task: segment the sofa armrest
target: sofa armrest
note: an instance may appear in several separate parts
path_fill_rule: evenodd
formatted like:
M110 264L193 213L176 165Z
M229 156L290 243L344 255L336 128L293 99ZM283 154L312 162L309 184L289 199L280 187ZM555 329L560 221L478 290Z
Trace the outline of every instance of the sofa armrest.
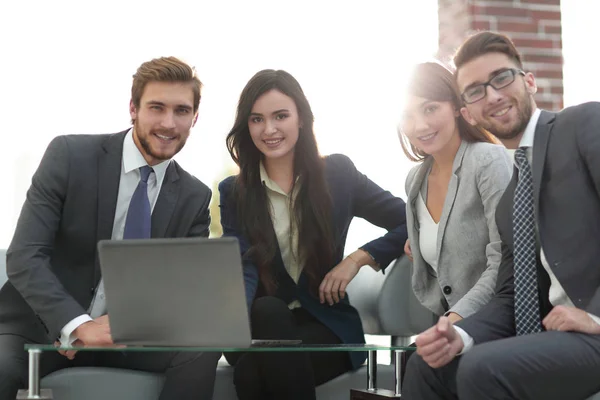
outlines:
M370 268L362 268L347 288L350 302L358 311L362 321L364 330L366 334L406 337L414 336L436 323L437 317L417 300L412 289L411 279L412 273L412 263L404 256L392 262L383 274Z

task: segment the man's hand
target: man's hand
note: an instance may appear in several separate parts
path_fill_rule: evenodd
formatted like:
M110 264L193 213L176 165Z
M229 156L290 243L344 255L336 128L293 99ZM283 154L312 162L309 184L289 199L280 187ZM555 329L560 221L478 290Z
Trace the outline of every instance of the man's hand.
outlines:
M409 239L407 239L404 246L404 251L406 255L411 262L413 261L413 257Z
M441 367L452 361L456 355L462 351L464 345L460 336L453 326L448 317L441 317L437 324L419 335L416 340L417 352L430 367L435 368Z
M320 302L324 304L325 300L330 306L338 302L345 297L346 287L357 274L362 266L367 263L361 264L349 256L344 259L336 266L326 274L319 288L319 294Z
M108 315L104 315L91 321L89 321L79 326L73 333L85 347L99 347L113 344L112 338L110 332L110 327Z
M73 335L78 338L72 345L74 347L97 347L108 346L113 344L112 338L110 332L110 327L108 315L104 315L91 321L86 322L74 330ZM78 350L68 350L58 349L59 353L71 360L73 360ZM54 343L59 347L61 343Z
M583 310L574 307L562 306L555 306L544 319L542 322L547 331L570 331L591 334L600 334L600 326L590 317L588 313Z
M109 321L108 314L104 314L106 315L103 315L94 319L94 321L100 324L108 326L110 330L110 325Z

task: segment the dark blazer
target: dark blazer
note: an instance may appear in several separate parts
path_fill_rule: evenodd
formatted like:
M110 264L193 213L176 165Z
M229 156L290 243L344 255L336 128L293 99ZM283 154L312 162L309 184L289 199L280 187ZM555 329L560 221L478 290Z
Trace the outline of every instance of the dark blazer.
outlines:
M100 279L100 272L97 255L97 241L111 238L122 164L122 149L126 131L116 134L58 136L51 142L34 176L21 212L13 239L7 251L7 272L9 280L0 291L0 333L17 334L37 343L52 343L60 334L60 330L75 317L86 313ZM211 196L210 189L181 168L174 160L170 162L152 216L152 237L208 236L210 219L208 207Z
M333 219L332 224L335 248L335 261L331 269L342 260L347 233L353 217L361 217L378 226L388 230L387 234L362 246L384 269L393 260L403 254L403 247L407 237L404 201L379 187L356 169L350 159L342 155L332 155L325 158L325 172L333 203ZM328 327L345 343L364 343L364 334L358 312L349 304L348 295L338 303L332 306L320 304L319 299L309 294L307 277L302 272L297 286L285 269L279 248L274 259L273 268L278 284L278 290L275 295L288 304L294 300L299 300L303 308ZM236 177L231 176L219 184L221 215L221 222L225 236L237 237L243 256L251 246L248 240L243 234L236 213L235 196L231 195L236 183ZM257 269L252 260L244 259L244 270L247 301L250 306L257 294L262 292ZM350 357L355 369L364 362L366 355L362 353L351 353ZM270 234L275 237L274 229Z
M533 149L533 178L536 221L538 229L538 244L542 246L549 266L575 306L600 317L600 248L598 242L600 228L600 103L594 102L567 108L558 113L542 112L536 128ZM515 332L514 309L513 245L512 216L514 192L519 172L515 169L512 179L498 206L496 218L502 241L502 259L499 270L496 296L480 312L458 323L478 343L513 336ZM543 318L552 308L548 298L550 280L540 261L538 252L538 273L540 306Z

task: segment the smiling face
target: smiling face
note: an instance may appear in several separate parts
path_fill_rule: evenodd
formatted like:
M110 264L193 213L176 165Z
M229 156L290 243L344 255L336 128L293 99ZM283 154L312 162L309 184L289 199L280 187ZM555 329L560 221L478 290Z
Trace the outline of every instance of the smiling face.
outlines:
M486 86L486 96L482 99L466 106L461 109L461 113L468 122L474 125L478 125L487 130L500 139L507 147L512 148L517 146L536 106L533 95L537 90L534 77L530 72L524 75L516 74L514 82L505 87L497 90L490 86ZM475 58L461 66L457 72L457 83L461 94L474 85L486 82L499 72L518 67L507 55L497 52L491 52Z
M293 159L294 151L299 136L300 122L299 116L296 105L292 98L275 89L264 93L255 101L248 119L248 127L253 143L264 156L266 161L270 160L288 158Z
M406 136L413 146L430 155L440 154L451 147L455 149L457 143L461 140L459 134L456 121L458 112L450 101L434 101L413 95L409 95L407 99L400 127L401 132Z
M131 101L130 106L131 117L134 122L133 138L136 145L149 165L154 165L171 158L182 149L197 119L197 114L193 110L194 96L191 83L173 82L161 82L153 81L146 84L140 102L139 109Z

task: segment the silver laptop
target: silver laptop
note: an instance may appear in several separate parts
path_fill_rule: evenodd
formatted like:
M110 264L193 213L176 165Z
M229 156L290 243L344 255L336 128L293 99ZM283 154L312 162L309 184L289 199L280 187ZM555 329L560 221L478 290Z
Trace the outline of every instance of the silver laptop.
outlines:
M107 306L113 339L116 344L157 346L224 347L248 347L252 344L248 313L246 304L241 257L238 242L233 238L208 239L204 238L178 238L174 239L148 239L138 240L100 241L98 245L100 265L104 282Z

